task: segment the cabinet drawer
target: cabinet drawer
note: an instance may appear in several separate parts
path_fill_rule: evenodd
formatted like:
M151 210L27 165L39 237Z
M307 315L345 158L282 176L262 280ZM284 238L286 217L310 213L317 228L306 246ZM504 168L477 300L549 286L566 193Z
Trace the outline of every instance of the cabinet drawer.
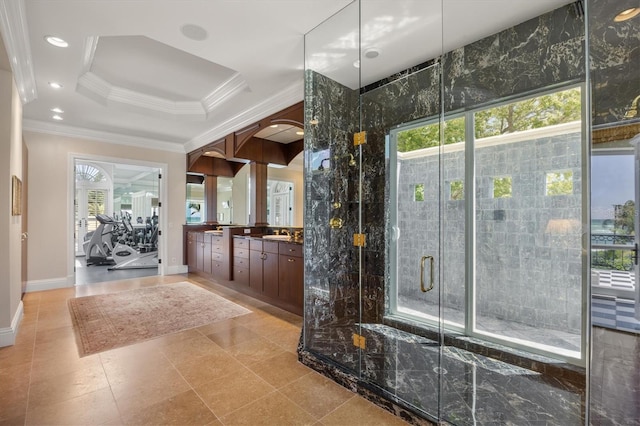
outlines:
M212 261L212 273L215 274L220 274L223 270L224 265L223 262L219 261Z
M215 235L211 235L211 240L212 244L217 245L222 245L224 240L224 238L223 236Z
M237 257L234 257L234 269L235 267L248 268L249 266L249 260L247 256L247 258L239 257L235 256Z
M263 241L263 250L264 252L273 253L279 253L279 245L280 243L276 241Z
M222 262L224 257L225 256L221 253L217 252L212 252L211 254L213 263L214 262Z
M247 259L249 258L249 250L248 250L244 248L237 248L235 249L234 250L234 257L242 258Z
M236 281L241 284L245 284L245 285L249 283L249 269L247 268L238 267L234 267L234 274L233 278L235 282Z
M212 244L211 248L212 252L223 253L224 251L224 247L221 245L216 244Z
M244 248L248 250L249 248L249 240L248 240L244 238L234 238L234 249L237 248Z
M289 256L302 257L303 255L303 246L300 244L280 243L279 249L279 253L282 254Z

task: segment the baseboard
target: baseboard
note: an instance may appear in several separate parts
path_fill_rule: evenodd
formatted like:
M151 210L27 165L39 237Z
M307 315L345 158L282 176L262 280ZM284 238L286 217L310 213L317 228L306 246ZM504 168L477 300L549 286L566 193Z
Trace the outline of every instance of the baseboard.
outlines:
M175 266L167 266L165 270L165 275L173 275L184 274L188 273L188 266L186 265L177 265Z
M23 316L24 312L23 305L22 301L20 301L16 312L14 316L10 327L4 328L0 328L0 347L10 346L14 345L16 337L18 332L19 326Z
M72 287L74 286L74 279L76 279L73 276L69 277L51 279L27 281L26 291L27 293L32 292L49 290Z

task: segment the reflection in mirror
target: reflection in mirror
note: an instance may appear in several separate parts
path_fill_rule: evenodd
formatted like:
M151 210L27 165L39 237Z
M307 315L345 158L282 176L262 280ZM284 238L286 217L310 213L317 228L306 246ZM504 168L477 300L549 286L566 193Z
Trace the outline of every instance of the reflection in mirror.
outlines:
M233 178L218 177L217 182L217 220L219 224L228 224L233 223Z
M272 180L268 180L267 187L267 219L269 224L273 226L290 226L294 224L293 215L295 206L293 192L294 184L291 182Z
M267 193L267 221L272 226L284 226L303 227L303 172L304 154L300 153L285 167L275 167L271 164L268 168Z
M205 204L204 199L204 183L187 183L186 192L186 223L202 223L205 217L204 212L204 208Z

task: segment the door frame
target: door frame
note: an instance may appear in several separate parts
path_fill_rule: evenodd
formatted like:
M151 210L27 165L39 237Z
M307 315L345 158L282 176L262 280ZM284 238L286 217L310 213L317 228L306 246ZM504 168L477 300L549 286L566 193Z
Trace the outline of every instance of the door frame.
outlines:
M141 166L160 169L161 175L166 178L168 167L167 163L160 163L129 159L117 157L77 153L68 153L67 192L67 213L66 217L67 235L67 275L70 285L75 285L75 246L74 241L75 219L74 203L75 197L75 165L76 161L89 161L113 163ZM167 259L168 251L167 245L165 242L165 235L158 234L158 250L159 260L163 259ZM159 207L159 231L168 230L168 214L165 209ZM159 179L159 202L168 203L168 194L167 185L163 183L163 179ZM158 269L158 275L162 276L167 274L167 266L166 262L159 262Z

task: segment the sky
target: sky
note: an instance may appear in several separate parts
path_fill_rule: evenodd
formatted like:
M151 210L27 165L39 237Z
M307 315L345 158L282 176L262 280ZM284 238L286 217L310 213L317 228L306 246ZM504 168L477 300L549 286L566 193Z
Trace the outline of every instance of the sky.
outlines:
M634 155L592 155L591 188L592 219L613 219L613 204L623 204L628 200L633 200L635 187L634 160Z

